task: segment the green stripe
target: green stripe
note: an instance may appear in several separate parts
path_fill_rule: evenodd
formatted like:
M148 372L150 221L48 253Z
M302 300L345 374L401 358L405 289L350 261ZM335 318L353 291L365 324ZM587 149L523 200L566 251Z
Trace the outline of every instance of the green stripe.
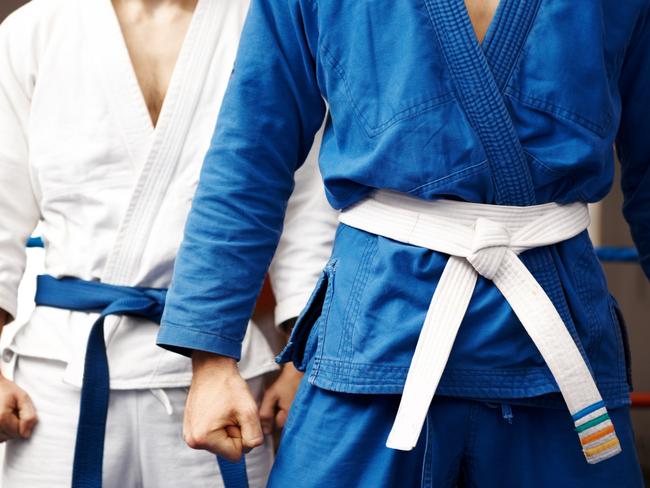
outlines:
M606 413L585 423L577 427L576 429L578 433L582 432L592 427L609 419L609 415Z

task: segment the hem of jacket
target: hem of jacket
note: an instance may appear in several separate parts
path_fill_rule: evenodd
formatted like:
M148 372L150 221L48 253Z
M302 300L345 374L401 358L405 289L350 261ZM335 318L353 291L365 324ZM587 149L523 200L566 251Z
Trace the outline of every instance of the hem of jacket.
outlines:
M444 373L436 393L437 395L482 400L526 400L522 403L547 407L566 408L557 386L549 370L543 367L534 368L505 369L448 369ZM317 387L337 392L359 394L401 394L409 367L399 366L359 364L329 359L315 358L309 382ZM599 390L608 407L613 408L630 405L629 388L624 379L597 381Z
M145 380L111 380L109 388L112 390L134 390L168 388L186 388L191 385L192 377L192 370L188 371L158 375L153 380L150 376ZM249 381L258 377L278 370L279 366L269 357L269 361L260 364L256 367L242 372L242 376L244 380ZM2 351L7 350L11 350L16 356L58 362L64 365L68 362L59 358L41 356L37 355L22 353L10 347L6 347ZM69 384L76 388L80 388L79 384Z
M115 390L132 390L147 389L170 388L187 388L191 385L192 377L192 372L175 375L166 375L154 380L149 380L145 382L130 382L129 380L119 381L111 381L110 385L110 389ZM274 362L264 364L247 372L241 376L246 382L271 372L277 371L278 367Z
M166 320L160 327L157 337L157 345L163 348L183 355L187 357L191 357L193 351L197 350L216 354L231 357L239 361L241 357L242 342L233 340L222 336L187 326L177 325Z

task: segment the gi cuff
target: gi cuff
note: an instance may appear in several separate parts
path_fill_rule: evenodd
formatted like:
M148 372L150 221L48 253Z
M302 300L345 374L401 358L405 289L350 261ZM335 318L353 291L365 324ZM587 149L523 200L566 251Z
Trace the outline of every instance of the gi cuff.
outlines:
M241 342L232 340L209 332L188 326L164 322L161 326L157 338L157 345L170 351L189 357L191 357L193 351L197 350L216 354L233 358L239 361L241 357L241 352L242 346Z

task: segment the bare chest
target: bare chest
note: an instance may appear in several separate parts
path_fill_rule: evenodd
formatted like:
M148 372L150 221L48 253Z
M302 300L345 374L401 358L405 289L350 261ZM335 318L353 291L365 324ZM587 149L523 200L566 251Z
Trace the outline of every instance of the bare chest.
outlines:
M179 54L182 48L185 36L192 18L192 12L179 9L175 12L150 17L134 16L122 10L116 5L116 11L135 74L154 127L158 121Z
M485 36L499 4L499 0L464 0L477 37L480 43L482 42Z

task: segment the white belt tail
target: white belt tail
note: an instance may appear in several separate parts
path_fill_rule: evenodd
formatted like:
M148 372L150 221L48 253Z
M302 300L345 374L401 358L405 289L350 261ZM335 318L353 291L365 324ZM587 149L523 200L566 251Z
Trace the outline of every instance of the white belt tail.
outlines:
M389 448L411 451L417 443L428 410L442 375L462 320L465 315L479 274L492 281L504 296L538 349L554 377L573 418L587 462L594 464L618 454L621 448L603 401L592 376L581 354L552 302L517 255L524 251L565 241L584 231L590 222L587 206L581 203L565 205L549 204L526 207L512 207L440 200L426 201L387 191L378 191L372 196L341 213L340 221L346 225L400 242L451 255L431 301L410 366L397 416L387 442Z

